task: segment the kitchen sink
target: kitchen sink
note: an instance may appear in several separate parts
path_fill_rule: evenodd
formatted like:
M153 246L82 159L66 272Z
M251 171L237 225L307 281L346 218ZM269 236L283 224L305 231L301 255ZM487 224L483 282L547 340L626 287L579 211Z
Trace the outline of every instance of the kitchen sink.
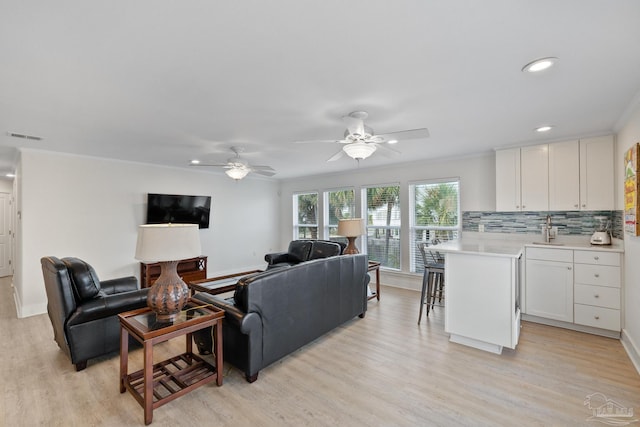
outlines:
M549 242L539 242L535 241L531 243L537 245L554 246L561 246L565 245L563 243Z

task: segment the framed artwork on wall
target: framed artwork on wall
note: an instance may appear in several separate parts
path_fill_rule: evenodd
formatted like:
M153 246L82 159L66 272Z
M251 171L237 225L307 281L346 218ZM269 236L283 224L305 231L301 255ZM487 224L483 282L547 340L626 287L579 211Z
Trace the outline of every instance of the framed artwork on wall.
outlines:
M625 152L624 159L625 176L624 183L624 229L625 233L632 236L636 236L640 235L640 209L638 203L638 176L640 163L638 157L640 154L640 143L636 143L630 149Z

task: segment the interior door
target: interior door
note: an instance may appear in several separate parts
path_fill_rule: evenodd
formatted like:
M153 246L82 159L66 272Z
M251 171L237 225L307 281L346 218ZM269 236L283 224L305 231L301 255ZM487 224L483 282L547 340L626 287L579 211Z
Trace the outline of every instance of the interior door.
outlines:
M11 275L10 252L11 239L10 238L10 195L7 193L0 193L0 277Z

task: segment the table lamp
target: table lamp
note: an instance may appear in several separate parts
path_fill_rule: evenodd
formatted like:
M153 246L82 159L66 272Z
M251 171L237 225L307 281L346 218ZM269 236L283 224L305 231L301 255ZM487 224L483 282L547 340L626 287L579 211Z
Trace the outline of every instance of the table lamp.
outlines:
M364 224L362 218L358 218L354 219L343 219L339 220L338 225L338 229L337 234L346 237L348 240L348 244L343 253L346 254L358 254L359 251L355 244L356 238L364 233Z
M135 258L146 263L159 262L161 269L160 275L149 291L147 298L147 305L156 313L158 321L165 322L173 321L189 299L189 289L182 279L178 276L177 267L180 260L201 256L201 248L197 224L154 224L139 226Z

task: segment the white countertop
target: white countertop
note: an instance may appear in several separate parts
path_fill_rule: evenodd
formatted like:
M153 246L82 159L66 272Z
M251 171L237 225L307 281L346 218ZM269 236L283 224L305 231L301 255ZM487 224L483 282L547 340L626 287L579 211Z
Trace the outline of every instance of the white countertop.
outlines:
M552 240L550 244L537 244L533 242L543 242L542 236L534 234L517 235L513 234L489 233L464 232L462 238L446 242L430 247L442 253L451 253L472 254L489 256L512 257L516 258L520 256L526 247L578 250L624 252L623 240L617 239L612 239L612 245L590 245L588 236L561 236Z

